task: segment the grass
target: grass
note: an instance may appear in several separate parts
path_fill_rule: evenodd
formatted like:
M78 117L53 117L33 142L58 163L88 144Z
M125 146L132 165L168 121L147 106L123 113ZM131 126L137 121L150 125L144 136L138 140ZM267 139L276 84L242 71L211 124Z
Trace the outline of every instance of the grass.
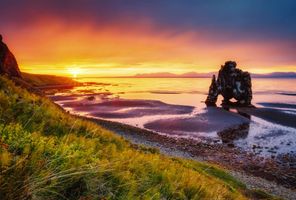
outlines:
M199 162L193 162L195 161L189 162L185 162L185 163L180 160L181 163L184 163L184 166L186 166L199 172L199 173L203 173L209 175L209 176L213 176L221 180L228 185L229 189L231 190L242 189L246 189L246 186L242 183L236 179L232 176L227 173L223 170L213 165L211 165Z
M22 76L24 80L34 86L40 86L57 85L75 85L77 82L70 78L66 77L57 76L53 75L44 75L38 74L22 73Z
M159 154L157 150L141 146L136 147L120 137L96 124L67 114L46 98L37 96L15 86L13 82L4 77L0 77L0 199L52 199L78 199L82 200L91 199L247 199L243 194L245 186L222 170L216 167L183 159L170 158Z

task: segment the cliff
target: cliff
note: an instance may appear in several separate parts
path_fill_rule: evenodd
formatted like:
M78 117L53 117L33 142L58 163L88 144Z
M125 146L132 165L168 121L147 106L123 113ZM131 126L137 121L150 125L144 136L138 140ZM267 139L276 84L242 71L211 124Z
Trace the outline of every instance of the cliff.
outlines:
M21 78L21 73L18 66L17 62L14 56L7 46L2 40L2 35L0 35L0 74L5 74L11 77Z

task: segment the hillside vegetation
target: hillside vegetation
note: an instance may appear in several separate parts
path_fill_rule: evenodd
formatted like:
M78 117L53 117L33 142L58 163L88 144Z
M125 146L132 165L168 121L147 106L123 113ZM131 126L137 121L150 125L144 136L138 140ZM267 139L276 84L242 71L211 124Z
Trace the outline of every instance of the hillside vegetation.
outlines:
M73 85L77 84L77 82L70 78L66 77L51 75L36 74L24 73L22 71L22 76L24 80L34 86L41 86L60 85Z
M166 157L158 153L157 150L145 147L132 145L120 137L91 122L77 118L66 113L46 98L37 96L15 86L13 82L1 76L0 81L0 199L78 199L82 200L91 199L228 199L245 199L242 193L245 189L244 185L240 183L218 168L204 164L187 160Z

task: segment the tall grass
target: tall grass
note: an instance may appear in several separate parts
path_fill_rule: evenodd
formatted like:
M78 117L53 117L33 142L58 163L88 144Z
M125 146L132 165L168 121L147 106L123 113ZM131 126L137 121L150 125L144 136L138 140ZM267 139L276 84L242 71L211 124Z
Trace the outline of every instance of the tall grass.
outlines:
M245 187L224 174L226 173L216 168L207 169L207 165L185 160L166 157L146 148L135 148L128 142L111 132L91 122L79 119L64 112L46 98L36 96L14 85L11 81L4 77L0 77L0 199L80 199L195 199L245 199L241 192ZM221 174L225 175L228 179L224 178Z

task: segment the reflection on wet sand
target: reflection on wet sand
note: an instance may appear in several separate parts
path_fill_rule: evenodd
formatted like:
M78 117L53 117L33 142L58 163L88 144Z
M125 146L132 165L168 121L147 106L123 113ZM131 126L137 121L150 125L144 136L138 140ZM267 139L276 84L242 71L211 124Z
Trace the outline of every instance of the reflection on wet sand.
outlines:
M217 134L221 139L222 143L228 145L229 147L233 147L235 146L234 141L237 140L242 139L246 139L248 135L250 127L250 123L245 123L236 127L225 129L221 131L217 132Z
M238 108L239 113L243 113L251 116L255 116L272 123L275 123L280 125L289 127L296 128L296 115L291 113L283 112L286 110L282 110L273 108ZM289 105L290 104L284 105L286 104L282 104L280 105L288 107Z
M185 134L189 132L194 133L202 132L204 133L221 131L225 129L245 123L249 123L249 120L239 115L224 110L220 108L205 108L205 112L196 114L191 116L180 118L175 118L163 119L155 120L151 122L144 125L145 128L164 133L171 135L178 135L182 136L182 132ZM204 136L208 136L205 133Z
M237 140L242 139L246 139L248 135L250 127L251 117L252 116L244 112L242 112L234 107L235 108L231 108L227 106L223 106L222 108L227 111L236 113L244 117L249 120L249 121L234 127L228 128L221 131L218 131L217 134L221 139L222 143L228 145L229 147L233 147L235 146L234 141Z
M137 100L119 99L115 99L103 101L105 99L100 99L101 102L97 103L92 101L93 102L88 102L84 99L73 102L66 102L62 104L65 107L70 107L74 111L81 111L90 113L91 116L96 117L113 119L128 118L133 118L146 116L157 115L176 115L189 114L193 111L194 107L190 106L175 105L169 104L164 103L160 101L146 100Z
M205 108L204 101L207 88L202 85L208 86L208 79L163 79L159 80L143 79L133 82L128 79L106 79L106 84L101 83L97 84L93 83L85 86L80 86L67 91L60 91L49 97L67 110L74 114L90 117L97 121L104 121L103 125L115 123L118 125L109 127L113 128L119 126L130 127L130 133L137 137L143 134L156 142L187 151L196 155L201 155L214 160L241 168L251 173L270 178L274 176L274 180L285 182L290 186L295 182L296 156L295 128L296 114L296 101L295 96L285 94L295 94L295 91L286 91L285 89L290 88L291 80L282 82L277 79L278 84L275 89L269 80L255 80L254 103L257 108ZM281 95L279 90L284 91ZM152 80L156 84L151 84ZM218 99L218 104L222 101Z
M215 108L211 109L205 108L204 100L210 79L136 79L137 81L126 79L98 79L94 80L85 80L94 82L84 84L67 91L59 91L49 97L71 113L97 118L120 122L139 127L144 128L173 137L187 137L200 140L219 142L225 143L229 146L239 147L249 151L264 155L270 156L275 154L291 153L295 149L296 115L296 102L294 96L285 94L295 94L295 91L286 90L293 81L277 80L278 85L274 89L270 83L271 80L254 79L254 103L257 108L229 108L225 110L222 108ZM152 80L156 84L151 84ZM222 101L218 99L218 103Z

